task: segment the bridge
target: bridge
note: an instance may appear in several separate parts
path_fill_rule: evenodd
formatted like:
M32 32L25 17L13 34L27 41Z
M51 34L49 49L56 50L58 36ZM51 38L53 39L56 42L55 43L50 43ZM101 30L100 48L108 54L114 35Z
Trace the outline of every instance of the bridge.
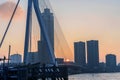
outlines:
M0 80L36 80L40 79L45 80L68 80L68 71L66 66L58 66L56 60L55 62L54 45L54 18L52 13L51 13L49 8L45 8L44 11L44 13L42 13L40 9L38 0L28 0L27 16L26 21L26 30L25 35L24 52L23 65L15 66L16 67L11 67L3 65L0 70ZM32 45L31 44L32 24L32 9L34 8L36 14L37 20L38 21L41 33L41 41L38 41L38 54L41 56L37 59L39 59L36 64L31 64L27 63L29 51L30 50ZM9 29L16 12L19 4L20 2L20 0L18 0L18 1L15 7L11 17L4 34L0 43L0 48L1 48L3 44ZM5 58L0 60L4 60L2 61L8 60L8 64L9 62L10 51L9 49L9 54L8 59ZM47 13L47 17L46 15Z
M38 63L37 64L27 65L22 66L10 67L4 67L3 72L1 69L0 72L0 80L68 80L68 76L67 67L63 67L49 66L49 67L45 65L42 65Z

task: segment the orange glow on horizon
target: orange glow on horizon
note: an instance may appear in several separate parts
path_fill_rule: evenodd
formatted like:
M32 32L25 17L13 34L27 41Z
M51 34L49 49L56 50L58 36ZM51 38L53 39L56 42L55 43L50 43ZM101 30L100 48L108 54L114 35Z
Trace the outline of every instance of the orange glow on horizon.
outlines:
M70 60L68 59L66 59L65 62L70 62Z
M100 3L96 3L95 1L92 2L91 0L86 6L86 2L81 2L83 1L77 0L75 1L73 0L74 3L74 4L69 2L71 1L68 0L69 3L70 4L66 4L64 1L58 0L56 1L57 3L54 4L55 1L54 0L53 1L53 11L55 7L55 13L62 29L65 37L71 50L67 49L66 46L59 37L60 37L60 34L56 36L59 38L60 44L56 44L55 48L55 54L57 58L61 57L65 59L65 61L69 61L74 60L74 42L78 41L82 41L86 42L88 40L99 40L99 56L100 62L105 62L105 58L106 54L110 54L111 53L116 55L117 57L117 62L120 62L120 21L120 14L118 14L119 8L118 6L106 4L104 4L103 3L102 8ZM8 45L12 45L12 49L11 54L18 53L19 53L23 55L24 43L25 25L26 19L25 4L24 6L23 4L18 7L19 8L17 14L16 12L15 20L13 20L11 27L13 29L10 29L4 42L6 42L5 43L0 50L0 57L3 57L5 54L7 57L8 51ZM6 0L8 1L7 3L1 4L0 13L0 23L3 23L1 24L0 25L0 41L4 31L4 29L8 23L8 18L10 17L11 13L11 8L10 11L5 8L8 8L8 4L12 7L14 8L15 4L15 0ZM37 51L37 46L36 48L37 42L38 37L33 37L33 40L31 40L36 42L34 43L33 41L33 46L32 50L35 51ZM33 26L38 28L34 30L39 30L37 20L35 16L33 16ZM37 36L39 36L37 31L34 31ZM13 2L9 2L10 1L14 1ZM63 2L65 5L61 5L63 4ZM92 5L89 3L93 3ZM1 12L4 12L4 14L2 13ZM65 2L67 2L67 0L65 1ZM105 7L108 6L109 5L109 7ZM59 1L61 2L60 4ZM97 6L95 5L98 4ZM79 10L78 8L79 5ZM64 9L61 8L63 7ZM60 49L59 47L60 45Z

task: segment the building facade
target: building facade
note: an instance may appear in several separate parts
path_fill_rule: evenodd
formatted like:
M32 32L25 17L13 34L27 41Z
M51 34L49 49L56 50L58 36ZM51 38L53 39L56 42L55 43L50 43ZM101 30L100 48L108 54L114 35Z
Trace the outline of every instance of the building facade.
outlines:
M116 67L116 55L112 54L108 54L107 56L106 54L106 67Z
M45 25L45 30L47 34L48 40L49 38L50 45L52 49L52 52L54 52L54 18L53 13L50 12L50 9L46 8L45 10L44 8L44 12L42 14L43 21ZM46 41L43 33L41 29L41 37L40 35L41 38L39 42L38 40L38 51L40 63L44 64L48 64L51 63L51 56L48 45Z
M38 52L29 52L27 56L27 64L32 64L40 62L39 61Z
M79 65L84 66L86 65L86 55L85 46L85 42L75 42L74 45L74 59L75 63Z
M19 54L14 54L10 56L10 63L12 63L17 64L22 63L22 56Z
M87 58L88 68L93 69L94 69L98 68L99 64L99 44L97 40L89 40L91 41L87 41Z

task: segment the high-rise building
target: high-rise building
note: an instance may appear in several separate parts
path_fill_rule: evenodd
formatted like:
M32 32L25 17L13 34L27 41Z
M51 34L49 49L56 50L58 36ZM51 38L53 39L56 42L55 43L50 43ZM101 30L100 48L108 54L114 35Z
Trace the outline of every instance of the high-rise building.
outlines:
M19 54L14 54L10 56L10 63L13 63L18 64L22 62L22 56Z
M96 69L99 65L99 44L97 40L89 40L91 41L87 41L87 59L88 67L91 69Z
M74 60L76 64L83 66L85 66L86 62L86 55L85 46L85 42L75 42L74 45Z
M53 13L50 12L50 9L46 8L45 10L44 8L44 12L42 14L43 21L45 25L45 30L47 34L48 40L49 38L50 45L52 49L53 53L54 51L54 18ZM44 63L47 64L51 63L51 59L50 55L51 57L50 53L49 48L46 41L42 31L41 29L41 39L42 40L38 41L38 51L40 59L39 57L40 61L40 63Z
M106 54L106 67L112 67L110 68L114 67L112 68L116 67L116 55L112 54L108 54L107 56Z

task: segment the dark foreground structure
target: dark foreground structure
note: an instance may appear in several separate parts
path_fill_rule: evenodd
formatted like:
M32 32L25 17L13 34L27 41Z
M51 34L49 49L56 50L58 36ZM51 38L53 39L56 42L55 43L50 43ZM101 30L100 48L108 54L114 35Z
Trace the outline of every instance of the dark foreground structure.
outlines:
M0 70L0 80L68 80L68 72L67 67L63 66L63 67L50 66L49 64L49 67L44 65L41 66L40 64L35 64L33 65L22 66L7 68L9 67L5 67L1 69Z

